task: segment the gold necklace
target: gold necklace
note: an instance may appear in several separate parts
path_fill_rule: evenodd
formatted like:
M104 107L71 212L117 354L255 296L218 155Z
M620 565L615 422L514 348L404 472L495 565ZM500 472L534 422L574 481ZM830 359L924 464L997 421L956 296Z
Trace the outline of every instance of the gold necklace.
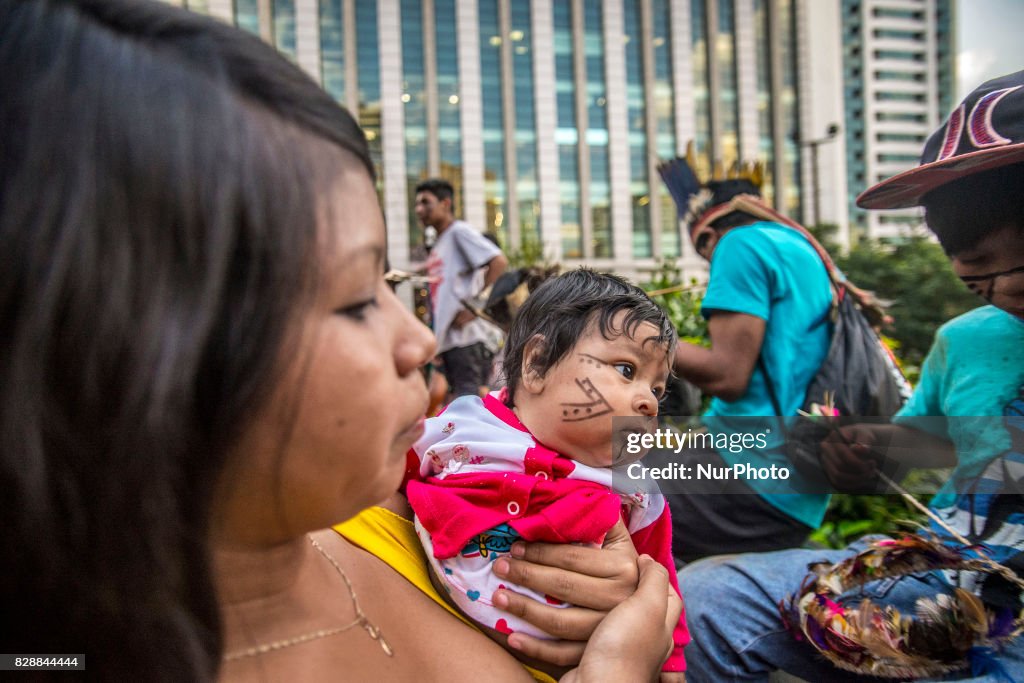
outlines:
M361 609L351 582L345 572L334 558L312 537L308 537L311 544L322 556L326 558L344 580L350 595L356 616L355 620L345 625L329 629L322 629L297 636L254 646L246 649L226 653L221 660L226 662L264 654L273 651L301 644L347 631L357 626L361 626L373 640L377 641L386 655L390 657L394 654L392 649L378 628L368 618Z

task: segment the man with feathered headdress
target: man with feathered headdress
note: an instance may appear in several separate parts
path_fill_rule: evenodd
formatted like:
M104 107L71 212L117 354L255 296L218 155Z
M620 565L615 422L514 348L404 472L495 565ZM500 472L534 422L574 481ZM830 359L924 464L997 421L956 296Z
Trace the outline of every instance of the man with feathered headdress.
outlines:
M686 159L675 159L659 169L678 206L696 251L710 262L710 276L701 311L708 320L709 347L680 343L675 360L675 371L713 397L703 423L715 434L750 428L751 420L730 424L730 418L745 416L797 415L808 386L826 356L830 339L832 289L826 266L827 255L803 229L762 201L759 190L760 174L756 168L740 177L700 183ZM673 520L676 556L688 562L710 554L799 547L821 522L829 501L828 494L780 493L774 483L730 481L723 487L688 483L668 492ZM779 429L765 435L765 448L691 449L670 457L697 472L697 464L727 467L742 463L755 467L788 466ZM801 486L798 473L792 473L791 485L797 491L815 490L812 486Z

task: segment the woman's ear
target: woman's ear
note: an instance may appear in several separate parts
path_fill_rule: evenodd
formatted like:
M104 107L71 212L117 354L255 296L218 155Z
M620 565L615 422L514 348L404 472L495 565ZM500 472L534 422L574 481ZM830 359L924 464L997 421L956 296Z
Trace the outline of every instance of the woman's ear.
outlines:
M539 334L535 334L526 344L524 348L521 371L521 388L531 394L540 394L544 387L544 375L537 370L537 364L545 348L545 338Z

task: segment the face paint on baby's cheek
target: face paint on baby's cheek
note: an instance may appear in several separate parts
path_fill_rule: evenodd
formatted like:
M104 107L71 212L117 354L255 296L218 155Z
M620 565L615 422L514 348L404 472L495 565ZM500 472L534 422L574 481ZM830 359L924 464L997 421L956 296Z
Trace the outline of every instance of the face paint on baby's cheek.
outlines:
M580 379L576 377L575 382L586 400L578 402L562 402L562 422L576 422L591 419L611 413L614 410L589 378Z

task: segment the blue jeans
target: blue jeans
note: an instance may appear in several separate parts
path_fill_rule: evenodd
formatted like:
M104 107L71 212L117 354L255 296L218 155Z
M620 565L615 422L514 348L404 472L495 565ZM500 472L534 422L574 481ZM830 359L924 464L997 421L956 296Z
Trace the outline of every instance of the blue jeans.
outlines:
M777 604L800 587L810 562L838 562L865 548L869 541L880 537L864 538L842 550L811 550L801 549L711 557L686 566L679 574L679 583L685 602L687 622L692 640L685 650L688 683L722 683L728 681L767 681L771 671L782 670L811 682L847 683L889 680L851 674L834 667L805 641L799 641L783 626ZM892 604L903 612L912 614L916 598L949 591L949 587L940 573L930 573L880 581L865 586L864 595L877 603ZM968 669L939 680L990 682L1024 681L1024 642L1018 637L1005 646L996 659L1005 672L974 676Z

